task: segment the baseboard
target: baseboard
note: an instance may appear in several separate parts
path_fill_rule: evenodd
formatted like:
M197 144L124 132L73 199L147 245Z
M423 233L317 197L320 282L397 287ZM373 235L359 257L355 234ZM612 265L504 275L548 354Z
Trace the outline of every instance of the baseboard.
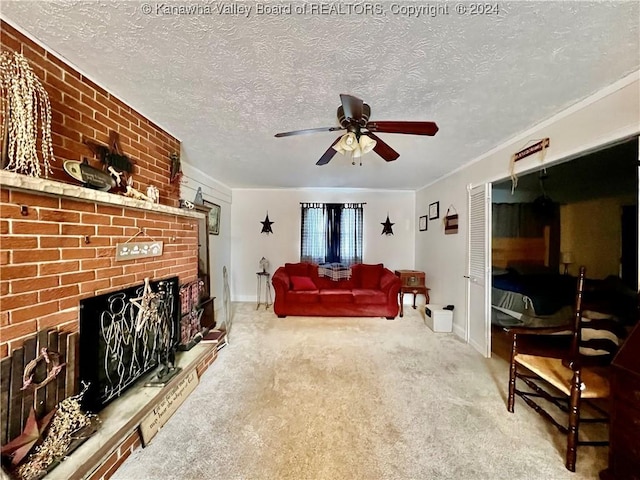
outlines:
M469 345L470 345L480 354L484 357L485 357L485 349L481 347L478 343L470 339L469 340Z
M249 302L255 303L256 301L256 296L254 295L239 295L232 298L232 302Z
M460 339L465 340L466 333L462 326L455 324L454 323L453 329L453 333L460 338Z
M256 295L237 295L232 298L231 302L239 302L256 303ZM405 295L403 301L403 305L411 307L413 303L413 298L409 295ZM424 309L425 305L424 303L417 302L416 305L417 309ZM216 299L216 305L218 300Z

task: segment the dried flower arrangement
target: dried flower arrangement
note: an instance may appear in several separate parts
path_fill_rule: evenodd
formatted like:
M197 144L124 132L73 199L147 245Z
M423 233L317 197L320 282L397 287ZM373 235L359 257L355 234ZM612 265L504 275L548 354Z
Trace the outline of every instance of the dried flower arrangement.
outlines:
M0 123L0 138L7 144L2 147L2 164L6 164L6 169L31 176L40 177L42 173L38 157L38 144L39 142L45 177L51 173L50 161L54 161L51 133L51 109L48 94L22 54L3 51L0 55L0 83L1 111L4 119Z
M81 409L80 403L83 395L86 391L86 387L80 394L67 398L59 403L45 437L43 441L13 473L17 480L35 480L43 477L50 468L60 461L64 459L67 454L96 431L99 421L96 415L84 413Z

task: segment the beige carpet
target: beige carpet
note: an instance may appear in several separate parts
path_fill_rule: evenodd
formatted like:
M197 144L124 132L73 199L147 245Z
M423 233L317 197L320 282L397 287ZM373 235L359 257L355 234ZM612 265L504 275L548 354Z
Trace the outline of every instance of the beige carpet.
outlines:
M172 479L376 480L435 479L597 479L597 473L606 466L608 448L580 447L575 475L564 469L565 438L518 399L514 415L506 411L507 363L499 359L486 360L452 334L435 334L424 325L424 312L407 308L403 319L288 317L280 320L270 311L255 312L253 304L235 304L231 342L203 376L198 387L146 448L137 450L114 475L115 480Z

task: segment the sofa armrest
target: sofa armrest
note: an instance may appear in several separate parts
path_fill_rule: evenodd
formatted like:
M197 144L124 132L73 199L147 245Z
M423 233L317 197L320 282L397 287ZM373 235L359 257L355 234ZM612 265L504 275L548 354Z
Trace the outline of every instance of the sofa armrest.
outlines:
M276 293L280 293L284 294L286 292L290 289L290 280L289 276L284 267L279 267L274 274L272 278L272 284Z
M386 294L398 295L401 284L401 279L388 269L384 267L383 272L380 281L380 289Z

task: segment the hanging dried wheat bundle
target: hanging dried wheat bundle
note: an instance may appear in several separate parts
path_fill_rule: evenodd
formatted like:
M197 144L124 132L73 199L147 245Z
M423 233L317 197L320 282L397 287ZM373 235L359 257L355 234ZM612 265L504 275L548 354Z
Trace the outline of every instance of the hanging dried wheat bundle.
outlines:
M48 94L22 54L3 51L0 56L0 96L2 100L2 112L4 119L0 124L0 139L6 142L6 152L3 144L2 156L6 155L6 169L31 176L40 177L42 173L38 156L38 143L40 143L42 162L44 166L44 175L48 176L51 172L50 161L54 161L51 134L51 109Z
M43 441L34 451L23 464L22 464L13 472L17 480L34 480L42 477L53 464L63 459L72 447L74 441L84 440L94 433L99 422L97 416L85 413L81 410L80 401L86 391L86 387L81 393L75 396L69 397L61 402L59 404Z

